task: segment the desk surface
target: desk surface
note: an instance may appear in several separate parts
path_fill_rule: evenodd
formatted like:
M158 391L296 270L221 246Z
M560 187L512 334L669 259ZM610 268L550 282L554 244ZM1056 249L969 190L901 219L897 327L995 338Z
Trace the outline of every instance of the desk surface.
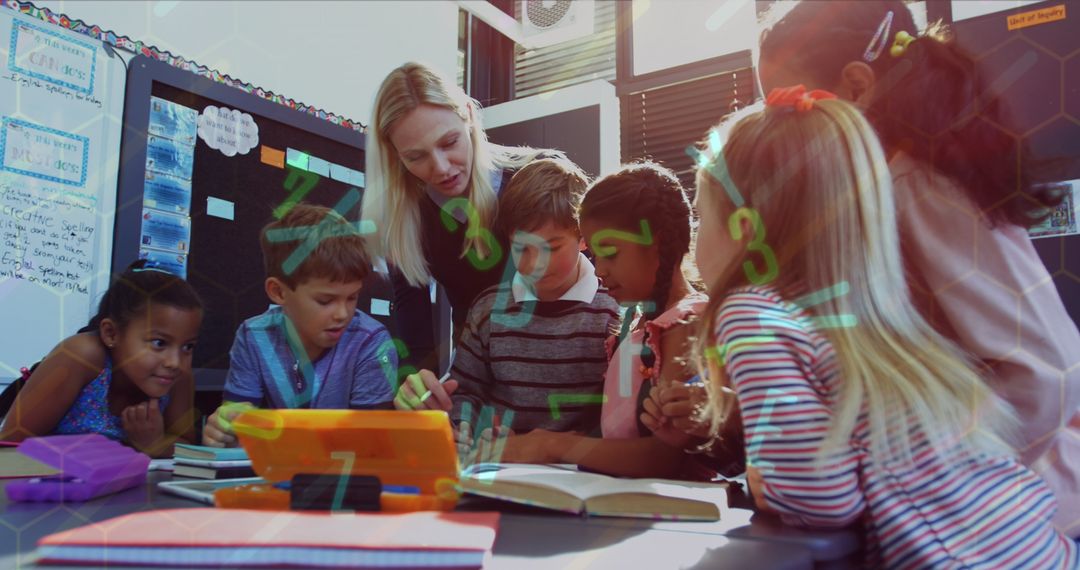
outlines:
M655 568L745 568L803 569L817 567L845 567L858 545L854 534L848 531L814 532L788 528L746 509L725 507L719 523L663 522L629 519L574 517L552 512L469 497L462 504L462 510L501 510L503 514L492 558L485 568L495 569L648 567ZM138 511L171 508L206 508L198 503L158 492L156 483L171 478L169 473L151 472L147 485L81 504L12 503L0 495L0 568L34 568L36 541L49 534Z

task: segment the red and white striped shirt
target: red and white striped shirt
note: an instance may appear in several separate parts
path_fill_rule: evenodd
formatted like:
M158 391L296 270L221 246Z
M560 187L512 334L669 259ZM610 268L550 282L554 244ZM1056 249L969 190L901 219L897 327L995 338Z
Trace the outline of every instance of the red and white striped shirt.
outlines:
M789 524L812 526L842 526L861 521L866 534L867 566L897 568L1080 568L1076 543L1057 532L1051 524L1057 503L1043 481L1012 458L981 454L965 458L936 456L919 425L910 428L914 464L879 464L869 455L869 425L864 414L857 424L848 447L819 460L842 380L832 344L817 330L815 317L767 287L746 287L732 292L720 306L716 327L716 343L726 355L726 372L738 396L747 445L747 461L762 472L764 500Z

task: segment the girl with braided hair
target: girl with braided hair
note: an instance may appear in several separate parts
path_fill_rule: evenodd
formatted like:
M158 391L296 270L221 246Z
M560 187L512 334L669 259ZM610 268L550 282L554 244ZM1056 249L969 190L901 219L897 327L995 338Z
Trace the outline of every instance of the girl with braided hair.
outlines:
M571 433L554 433L535 430L525 436L534 445L507 445L502 461L576 463L586 468L615 475L641 477L696 477L703 474L695 462L688 462L682 448L693 440L680 431L670 430L674 438L658 437L637 422L642 402L652 383L681 385L695 374L688 357L691 348L689 323L707 303L707 297L693 288L682 269L691 247L691 208L682 185L671 171L651 162L628 164L591 185L581 204L580 223L582 235L595 256L596 273L611 296L626 309L620 334L608 340L610 360L605 376L600 438Z

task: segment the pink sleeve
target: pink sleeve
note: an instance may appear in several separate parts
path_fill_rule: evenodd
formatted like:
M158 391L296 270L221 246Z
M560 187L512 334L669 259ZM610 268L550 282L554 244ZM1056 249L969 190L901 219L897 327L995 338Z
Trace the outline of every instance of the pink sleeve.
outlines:
M945 178L917 170L899 174L893 173L902 242L910 271L914 274L913 296L929 303L924 312L936 327L993 370L992 388L1015 407L1021 420L1020 451L1024 462L1029 465L1055 445L1056 436L1080 407L1080 334L1068 315L1053 282L1024 229L1010 224L991 229L978 215L977 209Z
M663 361L663 355L661 349L661 338L666 331L678 324L687 322L704 311L708 303L708 297L701 293L695 293L680 301L678 304L651 321L646 322L645 326L649 333L646 343L655 356L655 362L658 364Z

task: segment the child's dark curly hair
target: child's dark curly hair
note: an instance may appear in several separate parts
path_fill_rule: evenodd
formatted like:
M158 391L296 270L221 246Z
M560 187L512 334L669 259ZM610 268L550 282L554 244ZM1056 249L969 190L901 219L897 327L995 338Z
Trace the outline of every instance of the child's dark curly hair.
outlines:
M665 311L673 276L682 269L682 260L690 252L691 236L691 207L685 190L673 172L653 162L639 162L625 165L617 172L599 179L590 187L581 203L580 218L598 221L608 226L636 234L641 231L641 221L645 221L658 249L659 266L650 299L652 306L643 317L650 321ZM644 365L651 368L655 362L655 355L648 352L641 357ZM623 327L631 320L628 314Z

